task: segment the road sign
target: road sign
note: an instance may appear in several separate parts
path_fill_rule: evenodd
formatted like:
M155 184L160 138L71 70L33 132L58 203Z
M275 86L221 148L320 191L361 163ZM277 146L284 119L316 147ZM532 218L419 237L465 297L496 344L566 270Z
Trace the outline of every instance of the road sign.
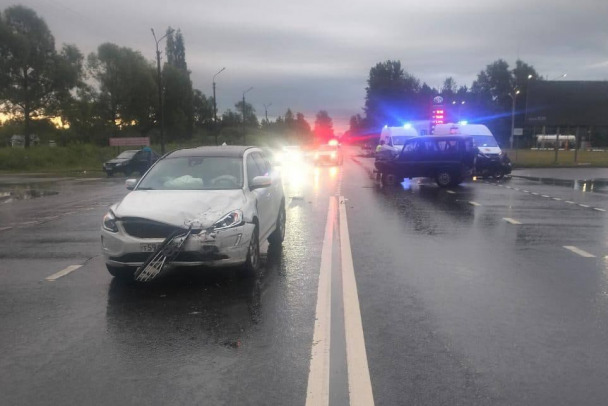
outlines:
M150 137L127 137L121 138L115 137L111 137L109 141L110 146L150 146Z

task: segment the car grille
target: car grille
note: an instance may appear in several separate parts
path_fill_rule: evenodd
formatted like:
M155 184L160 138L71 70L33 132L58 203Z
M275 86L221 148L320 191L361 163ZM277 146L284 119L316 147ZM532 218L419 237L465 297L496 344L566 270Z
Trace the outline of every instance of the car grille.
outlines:
M166 238L174 232L178 230L183 230L182 228L162 223L144 219L134 218L126 218L122 220L122 224L127 234L134 237L141 238Z

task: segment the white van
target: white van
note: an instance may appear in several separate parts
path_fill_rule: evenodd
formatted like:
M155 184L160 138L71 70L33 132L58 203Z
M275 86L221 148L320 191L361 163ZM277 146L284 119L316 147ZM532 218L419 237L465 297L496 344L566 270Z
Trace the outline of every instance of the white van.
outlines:
M502 152L495 138L489 129L485 125L479 124L455 123L448 123L444 124L437 124L434 131L433 135L443 136L448 135L463 135L472 136L476 145L481 153L489 156L500 155Z
M419 136L418 131L410 124L405 124L404 126L396 127L392 127L386 126L382 129L380 137L380 144L383 140L385 145L381 145L380 154L384 154L394 156L398 155L401 151L406 140Z

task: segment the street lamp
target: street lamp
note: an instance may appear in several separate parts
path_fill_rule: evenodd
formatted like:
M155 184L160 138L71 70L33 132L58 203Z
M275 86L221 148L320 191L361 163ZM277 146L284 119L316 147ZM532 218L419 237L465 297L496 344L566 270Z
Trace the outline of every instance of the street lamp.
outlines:
M217 113L216 94L216 85L215 78L227 68L223 67L222 69L218 71L214 76L213 74L213 83L212 81L213 89L213 94L214 112L214 122L217 126Z
M269 107L273 104L271 103L267 104L269 105L264 104L265 112L265 119L268 124L268 118L267 111L268 107Z
M513 149L514 141L514 122L515 116L516 98L519 93L520 95L520 90L515 87L509 95L512 99L512 103L511 122L511 131L510 144L510 148Z
M158 39L157 40L153 27L151 29L156 45L157 68L158 84L158 96L159 100L160 120L160 132L161 150L161 154L165 154L164 133L164 114L162 92L163 92L162 85L162 80L160 62L161 55L159 48L159 42L175 31L172 28L167 31L165 35Z
M242 106L243 124L244 126L245 124L245 108L246 110L245 103L245 94L254 89L252 88L254 87L250 87L250 88L244 91L243 90L242 103L243 103Z

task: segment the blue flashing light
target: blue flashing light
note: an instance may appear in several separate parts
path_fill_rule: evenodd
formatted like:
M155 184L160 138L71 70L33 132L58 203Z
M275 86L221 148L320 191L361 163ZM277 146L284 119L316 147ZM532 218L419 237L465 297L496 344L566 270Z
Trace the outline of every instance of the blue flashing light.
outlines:
M388 128L388 125L386 124L385 123L384 128Z
M460 121L459 120L458 124L463 125L467 125L468 123L468 121L464 120Z

